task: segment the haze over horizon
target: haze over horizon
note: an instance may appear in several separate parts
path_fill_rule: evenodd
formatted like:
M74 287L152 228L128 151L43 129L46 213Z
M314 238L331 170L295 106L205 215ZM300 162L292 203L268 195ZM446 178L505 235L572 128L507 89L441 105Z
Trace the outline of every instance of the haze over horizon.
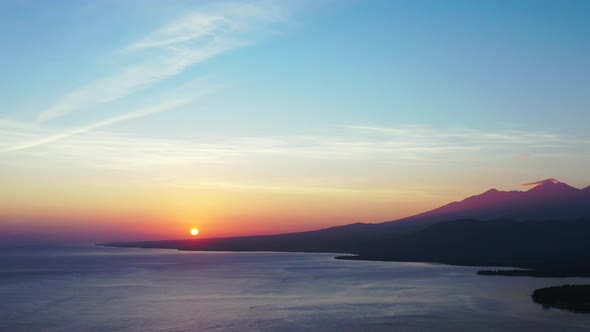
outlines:
M381 222L409 216L495 188L499 190L527 190L522 185L553 178L578 188L590 186L590 135L586 127L590 120L590 43L587 1L424 1L298 1L198 2L178 0L165 2L105 1L1 2L0 30L2 71L0 88L0 241L39 243L56 241L87 242L186 238L191 227L198 227L203 237L266 234L311 230L357 222Z

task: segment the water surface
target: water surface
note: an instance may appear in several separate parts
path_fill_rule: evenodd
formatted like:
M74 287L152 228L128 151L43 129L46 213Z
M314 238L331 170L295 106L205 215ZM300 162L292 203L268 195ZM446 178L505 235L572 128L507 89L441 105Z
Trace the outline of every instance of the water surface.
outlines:
M553 309L544 309L531 301L530 295L534 289L551 285L590 283L589 279L570 278L562 279L519 277L479 276L474 273L478 268L413 263L346 261L333 259L331 254L273 253L208 253L165 250L92 247L15 250L3 250L0 259L0 331L423 331L581 331L590 330L590 316Z

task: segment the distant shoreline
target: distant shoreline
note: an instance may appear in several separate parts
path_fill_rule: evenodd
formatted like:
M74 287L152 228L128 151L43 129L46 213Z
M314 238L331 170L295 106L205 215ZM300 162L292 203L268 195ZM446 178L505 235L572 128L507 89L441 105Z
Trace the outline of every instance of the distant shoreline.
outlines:
M102 243L95 246L126 248L155 249L169 249L181 251L226 252L256 252L299 253L312 253L335 254L334 259L341 260L370 261L419 263L438 264L443 264L453 266L488 267L497 267L500 269L483 269L476 272L478 275L487 276L498 276L554 278L590 277L590 271L584 270L578 270L550 268L528 268L519 266L512 261L494 260L496 261L474 259L470 260L460 259L456 260L452 259L442 259L438 260L396 257L374 257L358 255L351 253L339 253L332 251L292 250L281 250L275 249L271 250L253 249L242 250L236 249L223 250L218 248L214 250L181 248L170 246L143 246L139 243Z
M410 259L398 258L376 257L370 257L355 255L345 255L341 256L336 256L335 259L348 260L380 261L387 262L415 262L424 263L443 264L455 266L490 267L499 267L500 269L491 270L489 269L484 269L477 271L477 275L488 276L506 276L521 277L519 276L546 278L559 278L590 277L590 271L586 270L551 268L526 268L517 266L508 261L495 261L485 260L479 261L475 260L469 261L465 260L455 261L451 259L441 260L430 260Z
M227 251L244 252L261 251L327 253L335 254L337 259L377 261L422 262L464 266L481 267L480 275L545 277L590 277L590 244L587 240L590 235L590 220L582 220L570 222L557 222L497 220L454 220L437 223L419 231L401 234L389 230L388 226L358 224L307 232L226 238L212 238L154 241L107 243L100 244L106 246L172 249L195 251Z

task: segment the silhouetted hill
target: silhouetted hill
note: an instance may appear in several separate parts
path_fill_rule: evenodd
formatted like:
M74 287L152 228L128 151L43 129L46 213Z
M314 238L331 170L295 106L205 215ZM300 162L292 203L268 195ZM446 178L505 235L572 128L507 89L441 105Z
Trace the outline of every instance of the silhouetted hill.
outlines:
M103 244L109 246L155 248L168 248L184 250L223 251L266 251L313 252L351 253L356 248L362 247L374 240L376 234L379 234L378 225L372 224L355 223L355 224L334 227L317 231L313 231L272 235L251 236L237 237L159 241L114 243Z
M533 188L527 191L514 191L504 192L493 189L458 202L451 203L437 209L397 221L378 224L367 224L359 223L306 232L262 236L125 243L112 243L107 245L128 247L173 248L183 250L224 251L285 251L346 253L358 255L340 258L353 259L437 262L461 265L521 267L532 270L494 271L484 271L480 274L551 276L590 276L590 269L586 263L590 257L590 202L590 192L587 188L580 190L553 179L549 179L530 184Z
M586 263L590 257L590 241L586 241L590 235L590 219L584 220L556 222L552 221L474 220L460 220L437 223L421 231L406 235L393 242L375 242L363 248L358 248L356 259L436 262L459 265L492 266L504 266L534 269L538 275L551 275L556 277L573 275L586 276L590 275L590 267ZM521 271L517 273L493 273L508 275L534 275L529 271Z
M156 248L168 248L184 250L211 251L271 251L347 253L357 255L340 257L345 259L435 262L458 265L519 267L532 270L496 271L485 271L480 274L550 276L556 277L577 276L590 276L590 268L587 264L590 258L590 220L567 221L559 222L550 221L476 220L458 220L438 223L420 231L403 235L379 231L374 225L355 224L356 234L337 228L320 231L274 235L211 239L117 243L105 244L110 246Z
M463 219L478 219L482 220L499 219L528 220L551 220L555 221L574 220L581 218L590 218L590 189L586 188L582 190L575 188L554 179L549 179L529 184L534 187L527 191L499 191L493 188L479 195L472 196L459 202L454 202L433 210L409 217L385 223L397 228L419 229L439 221Z

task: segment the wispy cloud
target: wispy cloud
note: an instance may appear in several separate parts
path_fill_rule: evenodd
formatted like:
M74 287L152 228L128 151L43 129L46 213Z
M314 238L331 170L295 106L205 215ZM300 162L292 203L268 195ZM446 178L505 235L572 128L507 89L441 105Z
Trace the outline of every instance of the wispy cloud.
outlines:
M18 144L0 150L0 152L8 152L28 149L36 147L74 136L74 135L91 131L117 123L139 118L173 109L182 105L188 104L191 100L189 99L170 101L157 105L136 110L122 114L103 120L84 126L59 132L55 134L37 139L26 143Z
M94 107L121 99L146 88L160 81L179 74L189 67L230 50L250 44L255 40L254 32L258 31L281 18L279 7L265 3L227 5L212 9L190 13L170 23L127 46L123 54L141 59L139 63L125 68L113 75L95 80L65 95L50 107L38 114L38 120L44 121L61 117L75 111L92 109Z
M535 187L541 185L550 183L555 184L559 183L559 181L553 178L549 179L530 183L522 184L522 186L529 187Z
M198 46L213 40L228 39L236 37L247 37L243 34L259 29L261 26L278 21L285 17L277 3L267 2L259 2L257 3L237 3L220 7L214 10L190 13L170 23L128 46L127 50L131 51L145 49L159 49Z
M531 131L511 129L489 130L484 130L461 128L447 128L443 129L422 125L403 125L395 127L363 126L358 125L345 127L359 133L371 135L376 135L410 139L414 141L440 141L445 142L456 141L473 145L483 145L504 143L515 144L548 145L564 140L558 135L552 132L542 131Z
M439 129L426 126L371 127L363 126L346 126L335 132L324 131L321 135L251 136L210 136L204 135L189 140L140 138L127 135L90 131L118 122L172 109L186 102L182 99L126 114L83 127L50 135L24 143L17 143L25 136L40 135L34 131L11 130L15 124L0 122L0 138L4 144L0 151L25 153L27 149L51 143L45 147L47 152L78 160L85 160L96 167L134 168L143 167L181 165L227 164L234 165L252 162L278 162L291 158L319 162L330 160L338 161L401 162L421 163L465 156L473 157L473 153L511 155L517 150L553 147L558 150L563 146L570 146L573 141L548 132L503 130L483 131L460 129ZM71 136L79 134L75 139Z
M72 128L60 129L52 129L39 123L30 123L4 120L0 119L0 137L4 144L0 144L0 153L25 150L34 148L58 141L70 138L77 135L100 129L119 123L138 119L158 113L174 110L182 106L190 104L214 92L219 88L218 84L208 79L194 80L169 92L160 94L144 100L142 106L137 106L134 110L128 111L97 121ZM83 142L78 144L84 146ZM71 143L75 145L76 141Z

